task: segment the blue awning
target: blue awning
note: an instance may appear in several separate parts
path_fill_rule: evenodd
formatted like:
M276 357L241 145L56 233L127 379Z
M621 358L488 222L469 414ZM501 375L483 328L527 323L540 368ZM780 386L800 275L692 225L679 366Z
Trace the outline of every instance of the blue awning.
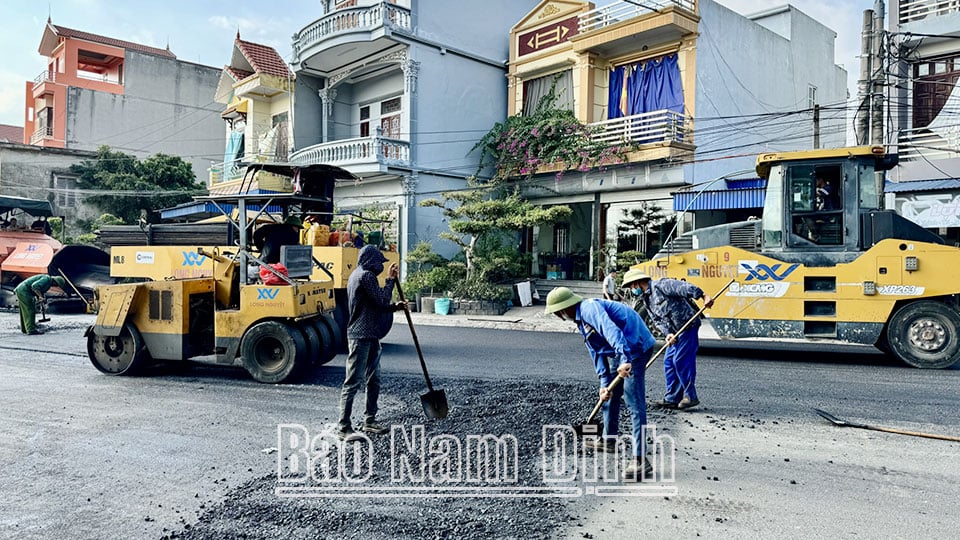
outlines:
M742 180L727 180L728 189L697 191L692 188L688 191L677 192L673 193L673 211L721 210L758 208L762 208L764 203L766 187L766 181L762 179L746 179Z
M897 182L886 181L884 191L889 193L908 192L945 190L954 189L960 189L960 179L954 178L947 178L945 179L924 180Z

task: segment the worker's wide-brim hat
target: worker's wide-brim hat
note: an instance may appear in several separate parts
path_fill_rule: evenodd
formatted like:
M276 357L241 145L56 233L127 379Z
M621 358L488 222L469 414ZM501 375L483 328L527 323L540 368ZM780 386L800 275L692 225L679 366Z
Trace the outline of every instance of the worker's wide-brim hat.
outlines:
M652 277L638 269L631 269L625 273L622 283L625 286L637 281L648 280Z
M568 287L556 287L547 296L544 313L548 314L556 312L577 304L583 301L582 297L574 293Z

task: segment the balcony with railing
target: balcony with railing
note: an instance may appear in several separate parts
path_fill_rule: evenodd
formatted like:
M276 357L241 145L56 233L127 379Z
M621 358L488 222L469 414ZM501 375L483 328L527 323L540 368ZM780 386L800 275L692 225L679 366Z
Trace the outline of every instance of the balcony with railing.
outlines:
M592 139L612 145L617 144L637 145L656 143L689 143L692 137L687 128L688 123L686 118L681 114L670 110L660 110L613 119L603 120L589 125L596 130Z
M290 162L303 165L316 164L325 164L338 166L354 172L385 172L388 165L406 166L410 165L410 142L376 136L334 141L315 145L299 150L291 155Z
M927 128L921 128L901 130L898 135L898 154L901 162L955 158L960 157L960 125L956 125L946 133L937 133Z
M697 32L697 26L699 21L697 0L647 0L640 2L622 0L583 13L578 16L578 34L570 39L576 51L594 51L608 56L632 52L638 48L637 41L647 44L670 41Z
M51 124L46 126L42 126L34 131L31 136L31 144L36 144L41 141L45 139L51 138L54 136L53 127Z
M387 1L381 1L371 6L355 7L335 10L307 26L294 35L293 46L295 57L301 62L320 52L336 55L342 51L332 50L337 46L371 41L391 31L397 30L412 32L411 12L409 8Z
M960 0L900 0L898 13L899 31L906 33L943 34L955 31L960 24ZM922 39L922 36L905 36L906 42Z

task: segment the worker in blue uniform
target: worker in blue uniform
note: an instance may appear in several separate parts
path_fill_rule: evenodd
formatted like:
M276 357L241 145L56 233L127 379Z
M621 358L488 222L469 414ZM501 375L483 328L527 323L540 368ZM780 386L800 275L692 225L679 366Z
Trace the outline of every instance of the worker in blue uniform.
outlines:
M652 355L655 339L637 313L621 302L597 299L584 299L565 287L557 287L548 294L545 313L553 313L563 319L575 322L591 356L600 381L599 398L605 401L603 408L604 426L603 437L584 443L595 450L608 452L615 451L621 398L625 401L630 411L635 459L624 471L624 480L637 480L652 474L652 466L646 458L644 428L647 424L644 379L645 365ZM618 374L623 377L623 383L608 392L608 387Z

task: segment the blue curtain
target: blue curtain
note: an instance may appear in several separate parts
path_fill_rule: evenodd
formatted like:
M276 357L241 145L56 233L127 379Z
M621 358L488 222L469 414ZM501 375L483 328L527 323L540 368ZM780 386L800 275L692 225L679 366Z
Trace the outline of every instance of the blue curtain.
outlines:
M684 100L677 56L675 54L628 67L629 73L627 77L628 105L625 116L666 109L682 113L684 109ZM613 85L613 74L611 74L611 85ZM611 86L611 99L613 90Z
M684 111L684 99L677 55L673 54L663 58L661 65L662 79L662 83L659 94L661 100L659 104L661 109L667 109L682 114Z
M625 115L620 106L623 90L624 66L619 66L610 72L609 80L608 99L608 119L612 119L619 118Z

